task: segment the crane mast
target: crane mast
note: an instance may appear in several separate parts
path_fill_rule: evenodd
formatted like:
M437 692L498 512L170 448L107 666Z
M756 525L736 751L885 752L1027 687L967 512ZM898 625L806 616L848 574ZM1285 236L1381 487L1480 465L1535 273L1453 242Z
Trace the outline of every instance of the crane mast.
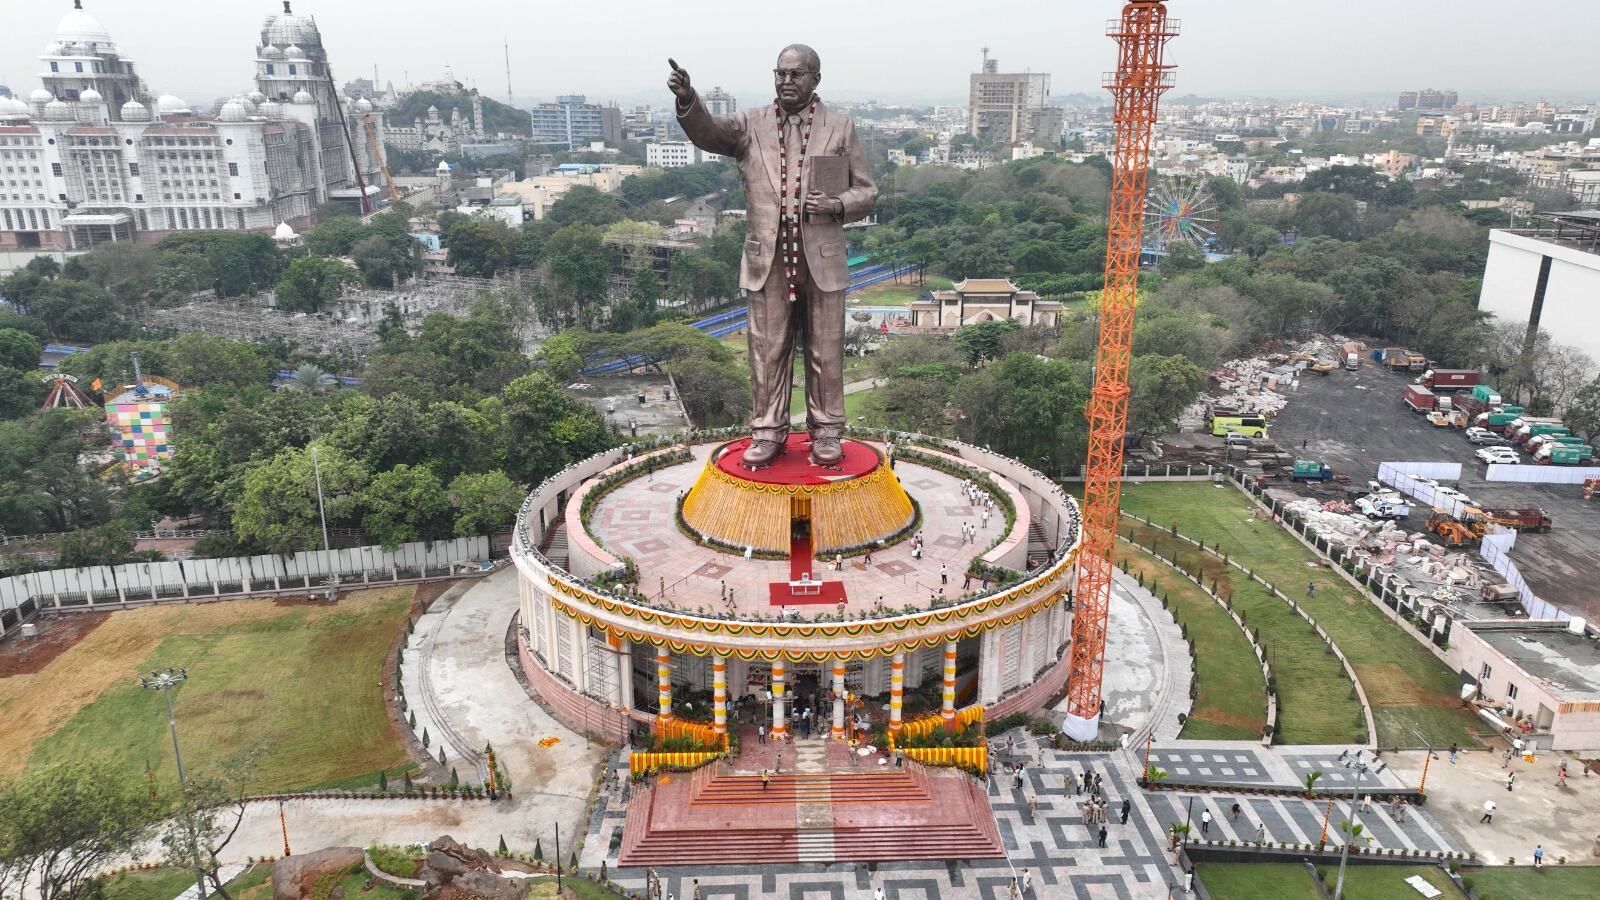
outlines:
M1070 739L1088 742L1097 738L1100 721L1107 619L1112 586L1114 544L1117 532L1129 392L1128 376L1135 310L1151 140L1160 96L1173 85L1173 68L1163 63L1165 45L1178 31L1178 21L1168 19L1163 0L1133 0L1124 6L1120 19L1108 22L1107 32L1119 45L1117 71L1106 74L1105 85L1114 98L1115 144L1095 377L1087 414L1089 436L1084 509L1084 535L1077 580L1064 730Z

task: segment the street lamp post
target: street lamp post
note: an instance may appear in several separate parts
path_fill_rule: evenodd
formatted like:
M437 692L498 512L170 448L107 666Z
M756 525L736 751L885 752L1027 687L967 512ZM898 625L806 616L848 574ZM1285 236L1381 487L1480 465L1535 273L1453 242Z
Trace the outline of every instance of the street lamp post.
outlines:
M329 534L327 526L323 491L317 446L311 445L311 453L317 492L319 512L325 556L333 569L328 599L330 603L334 601L337 594L338 580L339 573L331 558Z
M172 691L187 678L186 668L178 667L168 667L140 677L139 683L142 688L159 691L165 697L169 720L169 728L173 744L177 771L181 790L186 790L186 775L177 733ZM198 896L201 900L206 899L205 874L199 856L198 838L191 822L190 827L191 852L195 865Z
M1354 758L1344 763L1345 767L1355 770L1356 780L1352 792L1352 808L1346 836L1342 843L1339 871L1333 898L1340 900L1351 840L1355 837L1355 829L1358 824L1358 806L1361 781L1369 767L1361 757L1362 751L1358 750Z

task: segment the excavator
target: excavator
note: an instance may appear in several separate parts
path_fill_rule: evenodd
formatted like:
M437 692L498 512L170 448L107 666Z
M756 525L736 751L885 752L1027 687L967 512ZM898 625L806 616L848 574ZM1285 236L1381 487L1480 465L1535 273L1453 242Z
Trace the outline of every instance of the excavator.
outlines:
M1476 546L1487 532L1488 523L1473 510L1467 510L1463 518L1458 518L1441 509L1435 509L1426 519L1426 530L1438 536L1450 548Z

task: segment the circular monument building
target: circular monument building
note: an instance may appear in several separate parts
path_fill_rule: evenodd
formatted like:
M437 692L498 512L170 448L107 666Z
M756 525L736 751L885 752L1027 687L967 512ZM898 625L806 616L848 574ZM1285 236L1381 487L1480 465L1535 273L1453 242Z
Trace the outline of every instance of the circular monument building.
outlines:
M843 458L834 467L811 463L805 434L790 435L785 452L765 468L743 464L747 440L732 432L682 434L651 449L621 447L569 467L536 488L520 513L513 554L521 585L516 650L536 693L574 727L617 740L688 721L725 742L731 722L782 739L803 728L814 736L844 738L866 731L893 734L913 719L943 718L947 725L1039 707L1061 692L1067 674L1071 597L1079 539L1078 505L1047 477L1019 462L960 442L858 430L845 440Z

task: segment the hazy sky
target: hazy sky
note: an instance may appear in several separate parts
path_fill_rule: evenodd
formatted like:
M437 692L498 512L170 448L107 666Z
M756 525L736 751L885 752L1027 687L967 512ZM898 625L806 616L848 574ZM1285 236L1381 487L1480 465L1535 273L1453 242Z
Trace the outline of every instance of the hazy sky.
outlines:
M985 44L1006 70L1050 71L1053 94L1099 93L1100 73L1115 66L1114 45L1102 32L1122 6L1113 0L570 0L559 2L483 0L296 0L295 12L315 15L340 83L374 71L397 85L433 78L449 63L460 79L501 100L507 91L502 39L510 40L512 79L519 104L564 93L585 93L593 100L663 103L669 54L690 71L697 86L723 85L746 104L771 98L771 64L782 45L799 40L817 47L824 62L823 96L905 102L965 101L967 74L977 68ZM1171 15L1183 22L1168 58L1179 66L1177 95L1344 98L1383 97L1407 88L1456 88L1467 101L1600 96L1591 61L1600 8L1593 0L1171 0ZM249 89L262 17L280 8L279 0L84 0L156 91L176 93L195 103ZM0 38L0 81L24 95L38 86L39 56L71 0L6 0Z

